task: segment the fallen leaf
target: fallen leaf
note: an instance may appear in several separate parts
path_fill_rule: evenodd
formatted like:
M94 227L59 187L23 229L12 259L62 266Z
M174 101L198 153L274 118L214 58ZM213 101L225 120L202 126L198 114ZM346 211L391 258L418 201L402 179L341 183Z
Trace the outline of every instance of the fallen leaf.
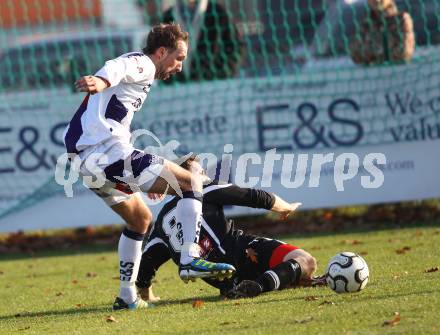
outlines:
M75 279L73 280L72 281L73 284L77 284L78 282L79 281Z
M363 256L369 255L368 254L368 252L364 251L358 253Z
M27 327L17 329L18 331L27 330L31 328L30 326L25 326Z
M363 242L355 239L356 240L344 240L343 239L342 244L346 244L355 245L363 244Z
M331 301L325 300L318 305L318 306L329 305L335 305L335 303Z
M92 272L87 272L86 277L92 278L97 276L97 274Z
M75 306L76 308L80 308L84 306L83 304L76 304Z
M313 320L313 317L311 316L309 316L303 319L296 319L295 322L296 323L302 324L307 323Z
M240 302L235 302L235 306L241 305L240 304Z
M57 297L62 296L65 294L63 292L60 292L56 293L56 295Z
M319 298L315 296L307 296L303 299L306 301L314 301L319 300Z
M115 276L111 278L114 280L120 280L120 277L119 276Z
M192 304L192 307L195 308L199 308L203 306L204 305L204 301L202 300L196 299L198 300L194 300Z
M110 315L106 317L106 321L109 322L113 322L117 323L118 321L111 315Z
M399 311L394 313L395 317L391 320L388 320L383 322L382 326L393 326L397 325L400 321L401 319Z
M258 263L258 259L257 258L258 254L254 249L250 248L246 249L246 254L247 256L252 262L257 263Z
M439 271L439 267L434 267L432 268L427 269L426 268L425 273L431 273Z
M402 247L404 248L398 249L397 248L396 253L399 254L404 254L412 249L410 248L412 247L406 246Z

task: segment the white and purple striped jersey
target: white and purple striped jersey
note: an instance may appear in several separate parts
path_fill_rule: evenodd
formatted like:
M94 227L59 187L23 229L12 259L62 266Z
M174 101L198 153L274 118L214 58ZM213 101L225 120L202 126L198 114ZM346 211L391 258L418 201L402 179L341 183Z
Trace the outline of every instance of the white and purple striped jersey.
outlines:
M147 96L154 81L156 68L150 58L141 52L131 52L112 60L107 61L104 66L94 75L107 79L111 85L102 92L92 95L88 94L65 130L64 140L68 154L86 152L99 145L104 144L108 148L117 143L129 146L131 136L130 127L134 114L141 108ZM121 157L115 157L111 160L124 158L131 153L121 150Z

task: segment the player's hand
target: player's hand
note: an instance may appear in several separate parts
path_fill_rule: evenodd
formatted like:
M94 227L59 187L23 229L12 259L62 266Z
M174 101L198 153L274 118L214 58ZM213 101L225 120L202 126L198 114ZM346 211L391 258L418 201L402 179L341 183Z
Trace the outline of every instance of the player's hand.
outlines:
M93 94L101 92L109 86L109 83L107 82L103 79L99 77L88 75L90 76L84 76L79 79L75 82L75 86L78 91Z
M154 295L152 288L152 286L149 286L151 287L138 289L139 294L143 300L150 302L156 302L161 300L161 298L157 296Z
M283 209L278 212L281 220L287 220L290 215L295 211L303 204L299 202L295 202L295 203L288 204L288 206L285 206L287 207Z
M147 197L151 200L157 201L161 201L165 198L165 194L149 193L147 193Z

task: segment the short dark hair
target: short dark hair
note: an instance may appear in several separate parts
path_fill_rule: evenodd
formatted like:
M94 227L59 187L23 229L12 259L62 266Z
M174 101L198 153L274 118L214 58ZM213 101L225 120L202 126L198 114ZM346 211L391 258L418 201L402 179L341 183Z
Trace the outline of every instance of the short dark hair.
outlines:
M194 161L199 162L199 160L195 154L192 154L192 155L185 160L185 161L180 164L180 166L186 170L190 170L191 165Z
M154 54L157 49L161 47L164 47L169 50L174 51L177 47L178 41L183 41L188 44L189 35L188 32L182 30L179 24L174 23L168 24L164 24L162 23L153 27L147 36L146 45L142 50L144 54L149 55Z

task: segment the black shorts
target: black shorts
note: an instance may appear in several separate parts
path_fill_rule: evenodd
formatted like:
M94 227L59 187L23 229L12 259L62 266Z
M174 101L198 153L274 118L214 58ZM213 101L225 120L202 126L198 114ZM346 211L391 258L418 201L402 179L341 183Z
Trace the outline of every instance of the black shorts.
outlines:
M251 235L246 235L235 232L234 236L226 243L224 244L227 251L226 257L219 258L215 257L207 259L213 261L230 263L237 269L236 273L231 280L220 282L216 280L204 280L209 284L220 289L222 292L230 289L235 284L243 280L255 280L262 274L282 262L285 255L293 250L298 249L298 247L277 240Z
M254 280L264 273L280 263L281 263L283 257L290 251L297 249L297 247L287 244L278 240L261 237L250 235L242 235L237 237L235 245L233 265L235 266L237 270L236 277L238 277L240 281L246 279Z

